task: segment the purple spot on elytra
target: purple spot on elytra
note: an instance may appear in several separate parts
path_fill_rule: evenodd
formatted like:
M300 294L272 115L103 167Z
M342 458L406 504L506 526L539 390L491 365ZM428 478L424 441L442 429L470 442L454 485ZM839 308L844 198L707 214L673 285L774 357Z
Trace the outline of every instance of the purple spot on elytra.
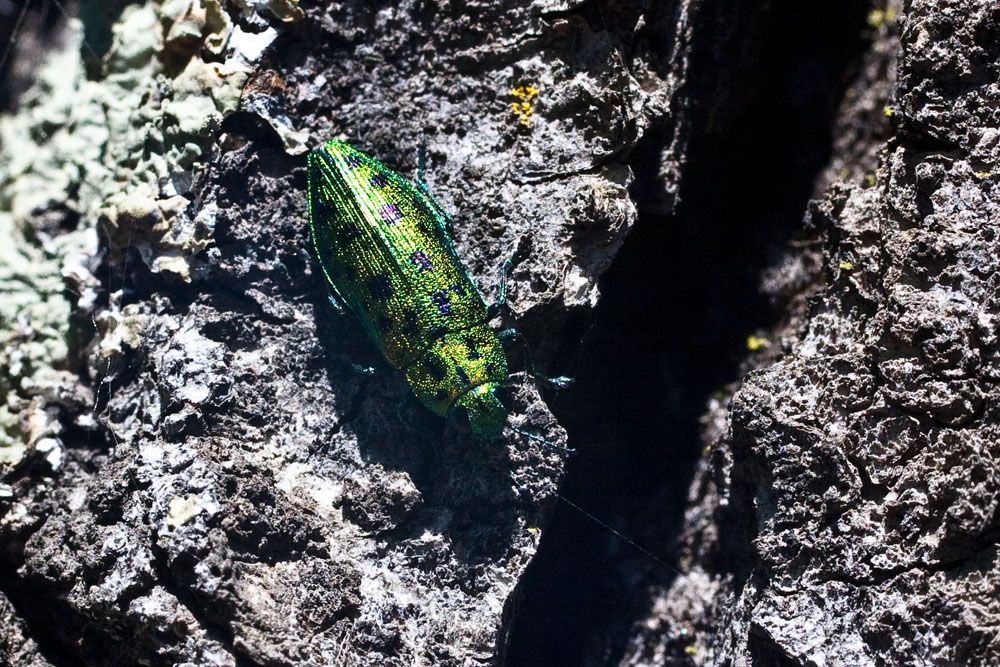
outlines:
M388 204L380 209L379 214L385 222L393 223L402 218L402 213L399 207L395 204Z
M416 266L422 271L429 271L433 269L431 261L422 251L417 250L410 255L410 262Z
M452 315L449 291L448 289L434 291L431 295L432 302L437 306L440 314L443 315Z
M388 184L388 178L383 174L375 174L370 177L370 182L373 187L380 188L386 187Z
M348 154L343 158L348 167L352 168L356 168L361 165L361 161L359 157L353 154Z

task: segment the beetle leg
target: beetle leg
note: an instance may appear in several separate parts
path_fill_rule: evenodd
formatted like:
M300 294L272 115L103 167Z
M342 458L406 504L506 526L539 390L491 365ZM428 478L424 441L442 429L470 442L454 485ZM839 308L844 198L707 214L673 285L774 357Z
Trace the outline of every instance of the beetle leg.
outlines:
M508 423L507 428L530 439L541 443L549 447L565 453L574 453L576 449L560 445L549 441L539 436L509 424Z
M495 303L488 307L486 320L487 322L497 316L507 300L507 282L514 264L522 254L526 254L529 243L529 239L525 236L521 236L518 241L517 245L509 258L504 264L501 271L501 278L498 299Z
M418 145L416 152L416 158L417 170L416 183L421 190L425 192L427 191L426 183L424 180L424 174L426 170L426 137L422 137Z
M490 305L487 309L486 322L497 316L507 301L507 282L509 274L518 254L518 250L516 248L510 258L504 264L501 271L500 284L498 298L496 302Z
M330 292L328 295L328 300L335 311L340 315L344 315L347 307L342 297L331 284L330 287Z
M439 204L431 193L424 178L426 167L426 139L424 136L418 145L417 152L417 166L416 185L419 191L426 197L430 204L434 214L440 218L449 237L453 237L453 217Z
M516 329L511 328L503 330L496 333L501 343L505 346L520 336L520 333Z
M536 380L556 389L561 389L565 388L572 383L572 378L565 376L550 378L538 372L534 364L532 354L529 345L521 333L515 329L508 329L496 333L502 344L517 342L521 345L526 371Z

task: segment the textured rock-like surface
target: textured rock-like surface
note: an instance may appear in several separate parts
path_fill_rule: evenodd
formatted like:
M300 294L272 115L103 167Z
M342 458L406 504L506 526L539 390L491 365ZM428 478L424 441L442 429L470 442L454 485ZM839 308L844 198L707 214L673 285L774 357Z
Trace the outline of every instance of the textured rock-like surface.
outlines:
M821 268L810 276L797 268L811 263L787 262L770 276L769 290L796 295L784 324L767 337L782 344L744 380L729 402L714 405L706 422L706 438L716 449L693 489L685 540L691 571L654 596L653 614L636 628L626 664L658 664L671 658L697 664L875 665L880 664L996 664L1000 659L997 549L1000 437L998 354L1000 215L997 179L1000 52L1000 13L991 5L969 1L921 0L890 7L871 21L899 12L898 27L876 42L863 74L876 96L892 81L886 66L897 60L896 82L888 99L848 100L843 115L856 119L882 105L895 130L879 150L873 175L850 167L876 154L861 133L838 137L832 177L845 170L813 207L808 222L821 245ZM696 631L685 657L676 652L683 628ZM703 605L687 605L692 587L703 591ZM898 57L885 50L898 33ZM800 286L820 285L807 301Z
M10 488L0 502L5 590L27 630L12 625L4 638L13 656L33 654L32 636L51 654L90 664L483 664L495 661L505 645L504 624L520 575L532 556L563 464L559 453L518 437L475 446L465 429L395 407L407 389L397 377L356 373L351 365L379 362L354 321L334 315L311 259L305 221L303 149L337 134L409 175L417 139L427 136L432 165L429 181L441 203L457 214L457 249L487 295L496 286L500 264L524 236L532 251L513 273L511 299L531 338L556 347L566 314L596 304L597 282L635 217L624 158L653 122L669 139L661 164L669 188L684 161L682 122L675 96L684 79L690 7L685 2L649 12L630 2L605 10L580 3L399 3L381 7L346 2L299 8L295 0L231 3L174 1L126 6L113 24L107 53L85 73L77 48L55 57L15 114L0 121L3 154L1 223L14 229L16 260L7 261L15 292L51 296L47 328L22 331L37 367L62 370L47 386L14 360L0 359L8 402L2 411ZM536 390L519 375L511 396L512 422L558 442L565 439ZM11 331L29 307L21 305L0 320ZM510 95L520 85L539 90L529 101ZM89 14L86 36L100 33L99 18Z
M37 643L31 636L30 632L8 599L0 596L0 664L7 666L22 665L28 667L42 667L52 664L40 654Z

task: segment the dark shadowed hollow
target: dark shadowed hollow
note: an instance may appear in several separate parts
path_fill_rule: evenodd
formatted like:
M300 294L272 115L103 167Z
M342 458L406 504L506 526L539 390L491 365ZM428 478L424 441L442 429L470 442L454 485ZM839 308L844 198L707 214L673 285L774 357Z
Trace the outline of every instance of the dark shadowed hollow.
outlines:
M738 10L712 2L703 9L694 32L696 51L689 94L695 109L680 204L674 214L663 215L663 184L655 177L663 136L648 133L628 160L636 176L631 192L640 209L638 222L602 283L596 322L577 349L567 351L553 366L576 376L575 385L554 399L554 410L576 449L560 493L670 562L671 545L681 527L686 496L694 465L701 454L699 420L710 394L736 379L748 335L775 319L758 289L760 272L800 225L815 179L830 157L832 128L839 102L866 46L864 28L869 2L808 2L782 1L742 4ZM524 580L504 663L511 667L619 664L631 621L637 617L649 579L668 584L673 573L561 501ZM668 526L666 534L650 535L643 526ZM676 665L688 662L679 650Z

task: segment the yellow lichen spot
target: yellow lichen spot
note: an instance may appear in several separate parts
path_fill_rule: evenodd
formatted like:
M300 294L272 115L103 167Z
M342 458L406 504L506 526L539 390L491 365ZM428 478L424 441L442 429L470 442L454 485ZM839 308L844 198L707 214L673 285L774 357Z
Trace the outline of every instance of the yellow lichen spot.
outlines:
M520 124L529 128L529 119L533 112L531 100L538 95L538 90L531 86L519 86L511 90L511 94L521 102L512 102L512 108L514 115L518 116Z
M869 174L865 176L865 183L867 187L872 187L877 183L876 178L874 174Z
M896 111L892 107L888 106L884 106L882 112L883 116L887 118L891 118L895 115Z
M867 24L873 28L877 29L895 21L898 15L896 8L892 6L882 9L874 9L867 15Z
M685 647L685 653L690 656L693 656L697 654L697 650L695 646L694 645L690 645Z
M770 342L765 338L754 335L747 336L746 342L747 350L751 352L758 352L769 346Z
M175 530L197 515L200 510L200 498L197 494L184 497L176 496L170 500L168 507L167 525L171 530Z
M978 171L973 174L978 178L982 179L986 179L992 177L993 173L990 171Z
M839 269L843 271L851 271L854 267L852 262L848 261L841 261L838 266Z

